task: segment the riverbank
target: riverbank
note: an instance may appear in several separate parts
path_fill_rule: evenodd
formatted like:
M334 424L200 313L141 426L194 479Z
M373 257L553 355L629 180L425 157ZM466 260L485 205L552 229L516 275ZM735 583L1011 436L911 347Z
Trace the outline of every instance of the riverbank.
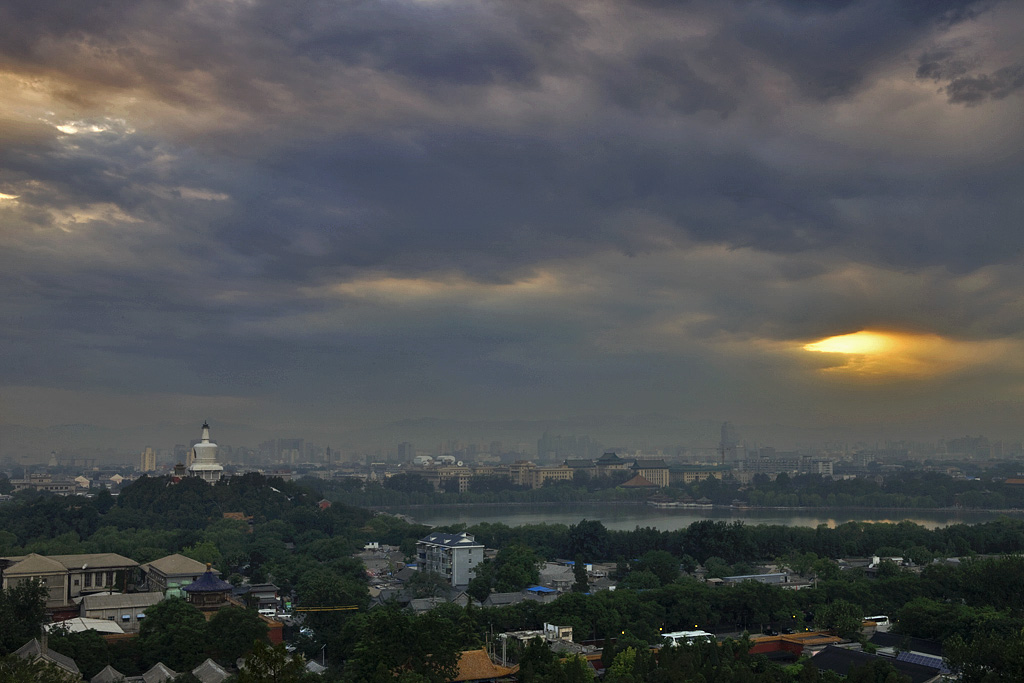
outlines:
M374 508L381 511L400 515L430 526L443 526L459 524L502 523L511 526L542 524L575 524L584 519L600 521L609 529L631 530L637 527L652 527L664 531L684 528L697 521L708 520L732 522L737 521L752 525L773 525L813 527L823 524L832 528L851 521L874 523L896 523L907 521L932 529L957 524L975 524L993 521L1003 516L1024 517L1023 510L969 510L953 508L934 508L930 509L853 507L835 508L735 508L728 506L716 506L711 509L657 508L633 500L596 503L520 503L393 506Z

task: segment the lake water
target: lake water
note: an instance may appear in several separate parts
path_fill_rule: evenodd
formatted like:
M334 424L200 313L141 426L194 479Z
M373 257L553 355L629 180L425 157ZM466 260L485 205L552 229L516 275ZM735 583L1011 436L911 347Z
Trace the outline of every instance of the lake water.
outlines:
M638 526L668 531L687 527L694 522L707 519L727 521L738 520L751 525L759 524L815 527L822 523L832 527L850 521L893 523L908 520L930 529L956 524L974 524L996 520L1002 512L947 511L815 509L773 510L736 510L715 508L708 510L660 509L652 506L591 503L580 504L476 506L440 506L397 509L393 511L408 515L418 522L431 525L444 525L462 523L469 525L483 522L502 523L512 526L547 523L574 524L584 519L601 521L607 529L631 530ZM1022 518L1018 512L1014 517Z

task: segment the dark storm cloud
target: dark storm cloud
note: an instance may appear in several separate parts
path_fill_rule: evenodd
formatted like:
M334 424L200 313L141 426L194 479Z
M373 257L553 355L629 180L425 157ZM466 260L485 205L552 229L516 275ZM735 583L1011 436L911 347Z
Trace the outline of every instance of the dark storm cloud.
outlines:
M946 89L951 102L960 103L971 105L978 104L988 99L998 100L1024 89L1024 63L1001 68L990 74L983 74L968 76L960 76L952 79Z
M916 73L917 77L944 84L943 89L947 94L950 102L971 106L980 104L988 100L1000 100L1024 89L1024 62L1001 67L989 73L982 72L969 73L976 70L971 58L951 48L947 48L926 52L920 56L920 64Z
M937 23L949 25L972 17L989 3L961 0L892 2L883 0L850 1L825 3L801 0L787 2L746 4L737 25L737 39L746 46L753 47L792 77L796 86L809 96L823 100L848 95L863 84L866 77L884 60L895 56Z
M119 391L276 396L301 405L340 391L359 400L433 402L440 386L468 396L500 393L546 406L601 394L656 403L689 382L735 386L721 341L789 341L877 324L977 337L1023 333L1005 294L1020 283L1007 269L1020 263L1020 136L1008 129L1009 150L997 151L983 134L999 115L959 103L1011 103L1021 86L1019 67L999 68L977 45L944 47L945 32L972 22L982 4L943 2L550 2L150 3L7 3L0 10L0 65L22 80L13 112L38 108L31 123L0 124L0 189L5 220L0 250L3 319L17 322L0 330L0 383ZM950 111L965 116L947 155L950 128L926 128ZM922 78L944 87L950 101L922 91ZM646 398L636 378L660 387ZM50 109L34 103L46 90Z

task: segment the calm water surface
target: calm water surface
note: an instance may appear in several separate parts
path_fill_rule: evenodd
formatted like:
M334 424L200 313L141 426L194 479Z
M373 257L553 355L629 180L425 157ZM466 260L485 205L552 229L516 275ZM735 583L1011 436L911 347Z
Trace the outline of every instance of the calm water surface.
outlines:
M638 526L668 531L687 527L694 522L706 519L729 521L738 520L751 525L759 524L815 527L821 523L832 527L850 521L894 523L907 520L931 529L956 524L974 524L996 520L1002 514L997 512L860 510L833 509L829 510L740 510L718 509L704 510L660 509L644 505L623 505L592 503L529 506L441 506L418 508L404 508L395 510L425 524L442 525L459 523L474 524L483 522L502 523L512 526L547 523L574 524L584 519L601 521L608 529L631 530Z

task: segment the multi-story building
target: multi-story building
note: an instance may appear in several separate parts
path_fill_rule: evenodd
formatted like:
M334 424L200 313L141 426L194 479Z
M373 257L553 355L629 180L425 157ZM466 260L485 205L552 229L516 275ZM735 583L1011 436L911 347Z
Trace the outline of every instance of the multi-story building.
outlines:
M680 483L687 484L712 478L721 479L731 472L731 466L726 465L724 466L707 466L703 467L699 466L675 467L669 469L670 482L675 484Z
M434 572L444 577L452 586L459 587L468 585L471 579L475 577L476 569L483 561L484 546L476 542L473 536L466 533L457 534L433 533L417 542L417 551L420 571Z
M144 564L140 567L145 577L145 582L148 587L149 592L159 593L168 598L177 597L183 597L181 589L195 581L207 571L207 566L203 563L179 554L173 554ZM213 570L215 574L219 575L219 571Z
M151 472L157 470L157 455L155 449L148 447L141 453L140 471L145 472Z
M124 632L133 633L139 631L141 623L145 617L145 610L165 598L159 593L130 593L126 594L104 594L84 596L81 605L81 616L88 618L101 619L117 623Z
M76 494L77 486L75 481L69 478L63 477L54 477L48 474L32 474L24 479L17 479L11 480L14 492L25 490L42 491L64 496Z
M34 579L38 580L47 590L46 608L57 608L72 604L74 598L93 593L109 591L124 592L135 582L135 575L138 563L128 558L112 553L44 556L33 553L25 556L0 557L0 588L8 589Z
M648 481L660 487L668 487L669 483L669 469L664 460L639 460L635 460L631 468L634 473L639 475Z
M605 475L610 471L626 470L628 467L628 461L620 457L613 451L607 451L595 462L599 475Z

